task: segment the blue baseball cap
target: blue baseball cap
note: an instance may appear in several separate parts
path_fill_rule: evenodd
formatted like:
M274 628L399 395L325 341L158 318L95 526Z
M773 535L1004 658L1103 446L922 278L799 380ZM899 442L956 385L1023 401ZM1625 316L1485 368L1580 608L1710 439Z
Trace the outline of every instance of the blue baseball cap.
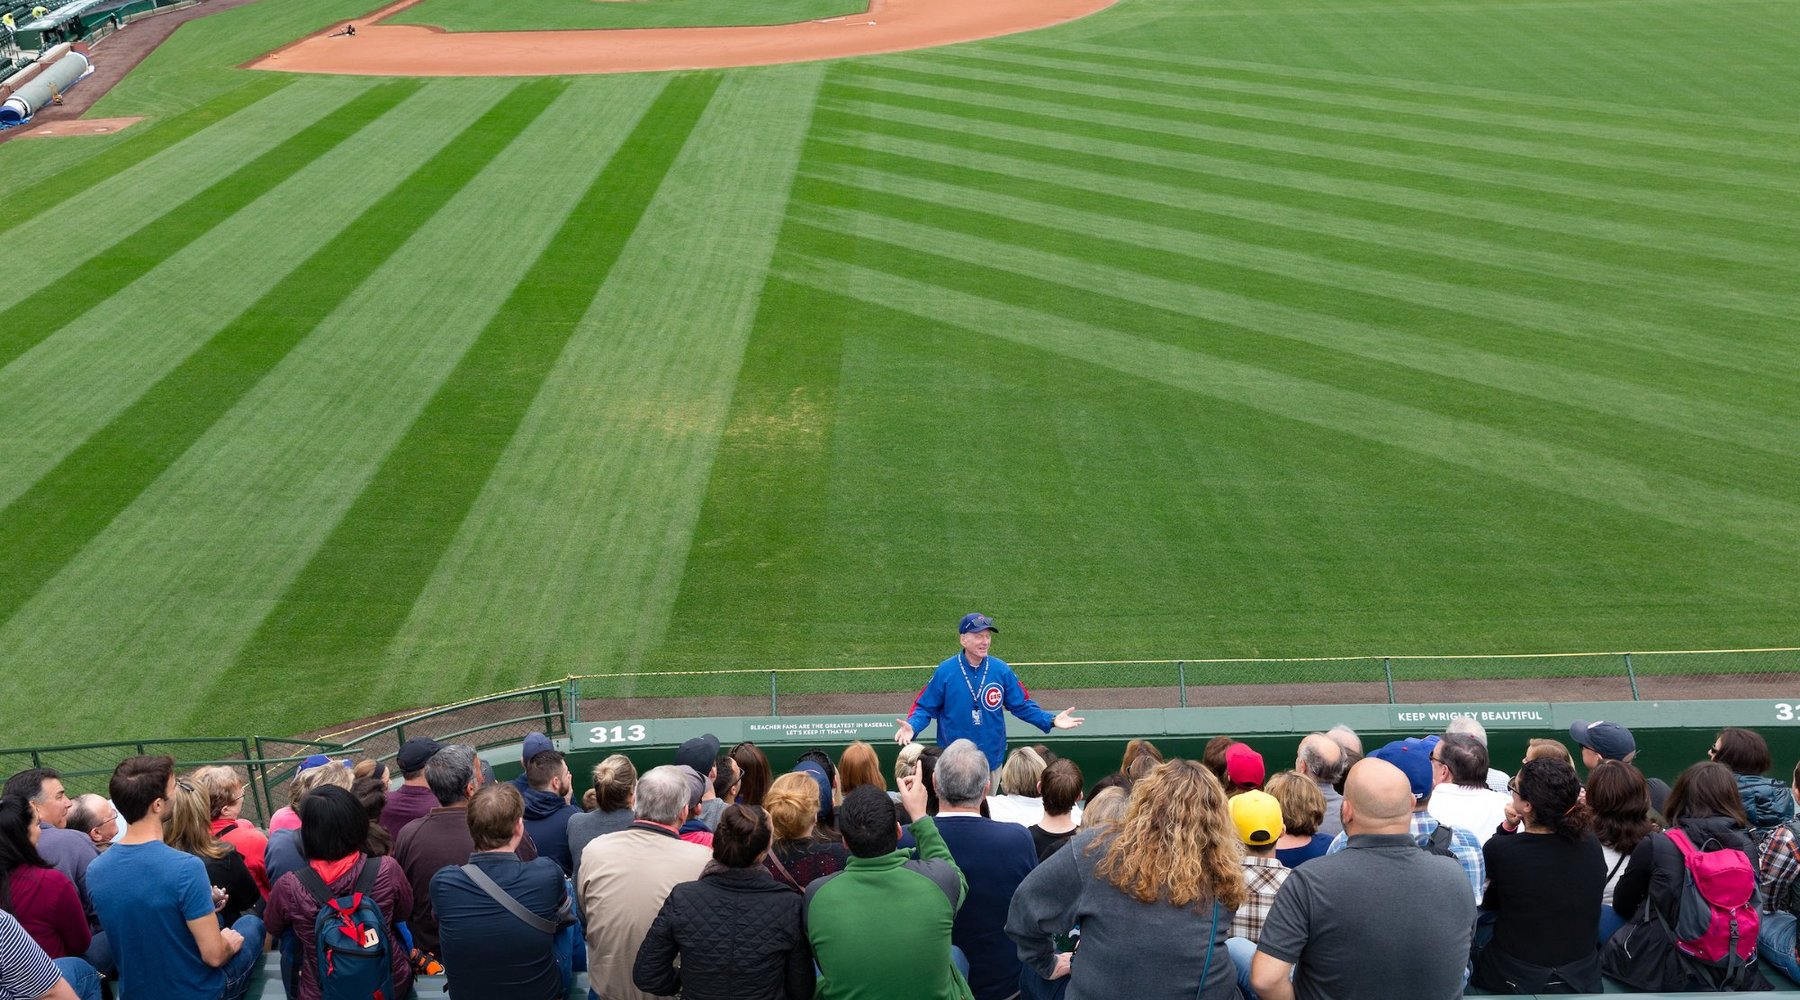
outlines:
M1423 799L1429 795L1433 786L1431 754L1438 741L1436 736L1421 738L1409 738L1392 742L1370 753L1369 757L1385 761L1395 766L1406 774L1414 799Z
M978 613L971 613L962 618L959 627L959 634L968 634L985 630L998 634L998 629L988 616Z

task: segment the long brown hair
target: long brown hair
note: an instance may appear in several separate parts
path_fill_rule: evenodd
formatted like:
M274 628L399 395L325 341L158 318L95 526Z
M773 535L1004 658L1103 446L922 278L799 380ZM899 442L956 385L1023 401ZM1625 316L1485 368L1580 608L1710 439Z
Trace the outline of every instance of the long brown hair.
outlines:
M760 806L764 805L764 798L772 782L771 767L765 754L754 742L745 741L731 748L730 755L740 768L742 775L738 798L741 803Z
M1620 855L1627 855L1656 828L1649 818L1650 796L1646 779L1635 766L1616 760L1604 760L1591 770L1586 787L1586 801L1594 816L1594 831L1602 844Z
M1165 899L1173 906L1185 908L1212 900L1231 910L1243 905L1247 894L1238 845L1223 786L1202 764L1177 758L1160 765L1134 785L1126 815L1104 836L1105 854L1096 866L1096 874L1143 904Z
M1738 789L1735 775L1727 765L1709 761L1692 765L1679 775L1665 803L1664 814L1671 824L1679 824L1684 818L1729 817L1739 826L1748 827L1749 823Z

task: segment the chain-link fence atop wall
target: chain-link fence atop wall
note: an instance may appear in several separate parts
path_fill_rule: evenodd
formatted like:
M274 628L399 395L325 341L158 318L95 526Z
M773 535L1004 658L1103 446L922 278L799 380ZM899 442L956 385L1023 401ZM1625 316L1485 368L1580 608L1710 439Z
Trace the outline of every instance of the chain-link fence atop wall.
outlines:
M1454 701L1600 701L1717 698L1799 697L1800 649L1623 653L1058 662L1012 663L1034 697L1046 707L1075 705L1082 709L1289 704L1428 703ZM931 664L908 666L636 673L569 677L569 698L582 719L902 713L935 669Z

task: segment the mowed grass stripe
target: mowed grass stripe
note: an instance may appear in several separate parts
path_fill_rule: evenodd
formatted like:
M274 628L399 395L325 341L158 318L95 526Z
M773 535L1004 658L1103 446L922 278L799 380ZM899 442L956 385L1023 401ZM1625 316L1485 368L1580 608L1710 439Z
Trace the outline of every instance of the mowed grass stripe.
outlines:
M169 211L330 114L366 91L366 86L345 87L340 79L320 77L285 87L216 124L92 187L83 198L62 203L53 214L60 238L33 243L33 267L17 271L9 281L0 284L0 310L11 308L64 276L113 244L162 218ZM101 140L109 144L124 141L128 133Z
M1546 263L1578 278L1593 268L1616 269L1621 288L1642 289L1647 301L1627 312L1680 315L1695 308L1678 298L1657 298L1665 280L1679 290L1699 289L1722 305L1746 295L1764 314L1736 317L1729 332L1710 333L1720 316L1700 307L1709 322L1686 325L1655 341L1621 346L1622 351L1656 350L1739 374L1800 374L1793 338L1784 318L1791 310L1790 298L1762 290L1781 288L1779 272L1745 263L1715 265L1719 280L1696 279L1693 258L1669 254L1659 247L1619 244L1525 226L1510 216L1473 202L1445 206L1432 196L1371 182L1322 178L1296 171L1261 172L1196 153L1128 146L1049 130L1048 121L1027 126L999 124L975 132L954 116L878 108L889 120L821 110L814 119L854 130L848 141L874 151L957 163L1026 179L1042 178L1104 196L1112 192L1181 208L1218 206L1222 213L1244 212L1237 199L1248 201L1254 215L1303 207L1314 212L1315 228L1361 233L1385 226L1394 254L1434 236L1484 240L1506 248L1558 247ZM1760 353L1748 356L1745 343L1756 343ZM1485 281L1492 275L1470 274L1468 280ZM1419 237L1407 238L1405 228L1419 229Z
M1538 488L1558 492L1710 534L1742 539L1790 554L1800 552L1790 527L1800 515L1796 505L1601 456L1488 426L1172 344L1158 342L1056 312L1014 304L825 257L797 253L785 260L782 276L796 283L914 314L926 322L1017 342L1116 371L1232 402Z
M1168 51L1104 49L1083 43L1050 44L1025 42L987 47L985 54L1038 61L1047 65L1070 63L1109 68L1142 79L1188 79L1250 92L1330 95L1331 101L1350 101L1374 108L1435 110L1534 129L1563 129L1574 135L1587 128L1597 135L1690 149L1716 148L1750 158L1779 158L1788 152L1792 138L1782 133L1756 133L1752 122L1720 122L1642 108L1617 108L1600 103L1565 103L1554 97L1516 92L1494 92L1468 86L1440 86L1360 74L1217 59L1184 59Z
M861 127L867 123L832 115L833 127L823 129L820 138L845 148L882 153L867 159L881 170L969 184L1054 205L1075 204L1127 218L1181 221L1193 228L1270 246L1299 247L1328 258L1395 271L1433 273L1464 287L1526 293L1586 309L1619 309L1622 316L1651 315L1667 322L1690 311L1713 324L1728 316L1735 335L1730 346L1740 352L1744 333L1762 327L1785 332L1787 298L1695 282L1681 275L1623 266L1439 229L1442 219L1363 199L1330 198L1254 180L1244 184L1212 173L1155 171L1147 177L1126 176L1125 171L1144 172L1145 162L1054 148L1000 134L976 136L931 126L885 121L877 132Z
M1684 224L1654 225L1632 220L1643 210L1634 208L1627 220L1617 209L1570 211L1546 192L1505 191L1472 181L1459 182L1421 170L1416 158L1389 157L1313 141L1261 136L1133 114L1100 111L1052 98L1002 100L991 94L898 81L872 80L834 87L832 96L856 100L859 108L878 118L883 107L931 111L955 117L961 130L978 133L993 125L1029 125L1045 131L1115 144L1122 155L1138 147L1197 156L1208 155L1270 169L1287 169L1318 177L1321 187L1344 181L1360 181L1410 193L1416 203L1445 214L1539 229L1559 237L1592 238L1648 253L1676 253L1731 265L1779 273L1800 259L1798 250L1699 232Z
M1358 220L1318 213L1296 220L1259 202L1212 196L1193 183L1125 180L1120 173L1047 164L863 133L839 141L821 134L820 147L839 150L840 172L865 169L926 184L941 182L982 189L984 197L1022 197L1052 210L1072 205L1119 220L1183 226L1207 239L1230 239L1250 257L1284 254L1295 260L1319 259L1391 282L1428 280L1442 289L1422 300L1466 312L1470 300L1487 302L1496 308L1474 313L1483 328L1494 314L1502 326L1526 319L1566 339L1519 342L1504 349L1519 356L1582 354L1585 365L1616 371L1636 371L1648 387L1681 385L1702 395L1741 394L1746 384L1767 385L1778 398L1787 396L1800 376L1800 360L1783 319L1661 295L1658 274L1637 275L1614 290L1583 281L1583 261L1562 260L1563 272L1488 266L1419 247L1433 234L1392 225L1373 233ZM1760 339L1764 348L1748 357L1744 346ZM1670 366L1674 357L1703 363ZM907 182L895 180L894 191L905 192ZM1222 257L1229 263L1241 255L1235 251ZM1713 333L1724 322L1730 334Z
M1104 79L1139 89L1180 87L1258 97L1285 98L1336 108L1504 128L1554 136L1560 142L1589 143L1597 141L1716 156L1721 154L1777 164L1792 162L1788 143L1762 144L1741 141L1741 135L1715 133L1700 135L1685 130L1608 122L1599 113L1562 117L1546 114L1542 108L1523 111L1486 108L1487 100L1448 97L1437 91L1377 93L1386 88L1358 86L1354 83L1217 71L1182 71L1160 64L1047 46L989 47L978 51L983 62L1037 67L1057 74L1082 67ZM957 50L931 50L916 55L956 63L965 56Z
M0 436L0 508L4 508L249 308L294 269L387 194L518 82L480 78L423 87L374 125L356 134L185 248L0 371L0 426L16 430ZM119 180L140 176L135 169Z
M42 216L105 181L246 108L294 82L298 77L259 74L243 85L183 113L156 122L140 125L114 146L82 162L7 194L7 215L0 219L0 235Z
M896 272L938 279L997 299L1043 308L1104 324L1109 316L1140 316L1137 335L1515 433L1625 463L1639 463L1647 453L1694 480L1780 501L1791 498L1792 433L1745 445L1731 432L1736 415L1724 416L1706 435L1661 426L1647 406L1631 417L1605 413L1603 400L1621 397L1630 408L1634 386L1583 382L1578 364L1547 355L1541 362L1508 359L1483 348L1533 333L1525 328L1433 319L1425 310L1384 300L1379 282L1360 292L1278 274L1261 274L1213 259L1185 258L1134 243L1127 232L1114 239L1090 234L1045 234L1041 225L990 211L939 209L931 227L908 221L917 206L867 192L857 211L817 209L801 214L803 219L890 249L878 259ZM1457 343L1460 325L1477 335L1475 344ZM967 279L949 273L960 267L981 269ZM1435 336L1407 335L1407 330L1432 330Z
M516 431L520 423L718 87L719 73L673 77L590 187L546 247L237 658L240 669L329 669L380 655L401 626Z
M1334 145L1353 145L1377 152L1480 167L1507 168L1525 177L1614 178L1652 189L1684 190L1700 181L1714 187L1742 187L1771 198L1795 191L1784 163L1766 162L1738 168L1717 165L1717 157L1693 157L1691 162L1621 150L1591 149L1567 139L1492 125L1458 128L1456 120L1444 116L1419 125L1406 123L1417 114L1355 115L1340 107L1316 108L1313 101L1234 94L1208 98L1206 87L1124 80L1101 71L1034 66L969 54L955 53L892 60L862 67L865 74L1042 99L1067 99L1089 106L1186 121L1204 120L1238 131L1297 137L1311 136Z
M102 302L384 114L418 89L417 81L396 81L376 86L200 192L81 264L77 269L0 312L0 369L78 316ZM6 612L5 598L0 598L0 617Z
M1484 145L1519 146L1515 143L1447 142L1395 124L1359 125L1322 115L1287 115L1243 109L1202 110L1198 105L1146 92L1132 97L1108 96L1116 88L1042 76L1023 83L1023 76L966 70L942 74L885 67L865 71L878 86L924 97L981 95L999 106L1059 114L1067 107L1088 120L1125 122L1143 128L1276 154L1297 155L1371 167L1398 177L1411 176L1433 189L1463 191L1498 201L1551 206L1573 217L1609 217L1626 204L1648 220L1664 219L1670 229L1709 231L1733 239L1789 250L1790 232L1768 223L1768 215L1784 211L1684 195L1697 186L1720 189L1722 181L1685 170L1673 177L1650 178L1626 164L1574 163L1514 150L1499 152L1478 148ZM1793 193L1769 185L1750 189L1741 177L1729 194L1787 204Z
M668 626L709 476L727 423L747 340L754 325L818 89L829 67L815 62L727 75L551 373L383 661L383 676L413 679L406 690L452 698L467 690L496 689L559 673L641 669ZM454 660L467 665L460 675L444 666Z
M0 622L8 619L246 393L425 221L519 133L561 91L562 83L547 81L520 86L513 99L496 105L295 269L0 513ZM414 85L380 87L374 93L407 95L418 88Z
M1790 296L1768 293L1748 282L1713 281L1688 273L1680 260L1617 260L1608 246L1588 246L1586 241L1549 241L1536 231L1492 224L1423 207L1412 191L1352 180L1330 182L1297 170L1261 170L1197 153L1131 149L1026 125L993 124L971 132L955 116L883 106L863 114L856 102L835 102L815 113L816 129L822 138L883 155L880 160L902 170L911 162L946 164L1023 182L1026 192L1053 189L1048 201L1124 199L1172 209L1199 225L1213 226L1223 217L1246 224L1290 230L1314 246L1320 237L1373 247L1405 259L1432 258L1471 281L1535 284L1547 279L1623 291L1629 301L1643 298L1740 314L1752 324L1778 320L1784 329L1793 306ZM1725 356L1741 358L1742 341L1734 337Z
M1180 283L1185 298L1214 312L1236 312L1246 324L1265 334L1620 418L1702 439L1684 448L1699 465L1725 460L1747 467L1789 453L1800 438L1800 419L1739 406L1712 396L1676 393L1653 379L1667 361L1635 383L1605 373L1609 360L1601 351L1543 331L1544 323L1605 323L1604 315L1563 317L1534 298L1457 287L1425 277L1345 264L1314 255L1215 236L1199 228L1165 224L1146 213L1134 218L1018 197L998 188L875 174L866 167L812 171L809 193L813 216L848 231L881 235L882 225L864 225L863 213L878 213L900 222L929 218L931 230L914 229L913 245L942 249L938 229L1048 249L1080 260L1075 270L1110 288L1104 269L1119 268ZM1720 454L1713 441L1762 452ZM1468 315L1472 322L1430 315L1433 308ZM1771 409L1792 398L1786 392L1772 392ZM840 186L839 174L855 177L856 187ZM1319 323L1297 310L1329 317ZM1374 309L1357 309L1358 302L1373 300ZM1678 456L1685 446L1671 445L1667 451ZM1389 310L1389 297L1404 305Z
M255 703L259 729L294 733L436 696L405 678L366 695L389 702L364 714L361 701L329 707L264 675L239 681L230 669L236 656L545 245L661 86L661 80L606 77L605 106L597 108L590 80L576 80L393 253L0 630L0 658L39 665L50 677L91 662L107 662L118 680L57 720L56 738L91 730L131 704L162 705L171 730L206 731L208 723ZM255 273L245 299L203 330L208 337L518 86L516 78L434 81L387 119L278 191L283 204L252 207L263 230L288 229L305 242L272 274ZM48 681L20 681L19 698L50 697ZM431 676L451 701L479 685L456 689L441 670ZM332 222L313 237L310 203ZM293 196L303 187L326 190L309 200Z
M1054 51L1060 54L1089 54L1135 64L1161 66L1202 73L1232 72L1248 79L1274 79L1339 84L1366 91L1377 88L1419 100L1476 100L1537 112L1562 113L1583 118L1596 114L1627 120L1646 121L1662 126L1678 123L1708 133L1739 139L1747 133L1768 135L1776 144L1784 144L1786 138L1800 136L1800 124L1746 115L1729 115L1545 94L1314 67L1297 66L1072 40L1050 48L1043 44L1009 39L999 45L1029 51ZM1692 11L1692 5L1676 1L1669 6ZM1647 9L1651 4L1631 3L1634 9Z

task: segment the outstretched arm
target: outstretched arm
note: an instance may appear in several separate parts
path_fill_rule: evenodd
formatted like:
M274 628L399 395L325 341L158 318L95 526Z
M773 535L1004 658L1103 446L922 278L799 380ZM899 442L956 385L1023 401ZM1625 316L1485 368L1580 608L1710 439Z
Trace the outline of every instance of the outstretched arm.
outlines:
M895 737L896 743L902 746L912 741L941 714L944 702L944 689L935 673L916 697L910 712L906 717L897 719L898 726Z

